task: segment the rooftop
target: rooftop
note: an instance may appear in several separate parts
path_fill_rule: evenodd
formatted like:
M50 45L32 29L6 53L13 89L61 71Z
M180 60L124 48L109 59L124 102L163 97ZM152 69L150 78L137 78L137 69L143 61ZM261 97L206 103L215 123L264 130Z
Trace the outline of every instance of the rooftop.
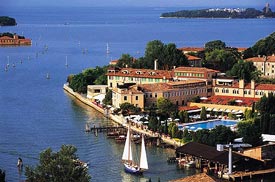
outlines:
M254 57L245 59L246 61L257 62L264 62L266 60L268 62L275 62L275 55L271 55L273 56L266 56L268 57L262 56Z
M259 98L248 98L244 97L228 96L219 96L215 95L217 96L212 96L207 99L208 100L204 100L200 101L203 103L212 104L224 105L228 105L229 103L227 102L235 100L235 101L239 100L235 104L239 106L252 106L253 104L253 102L255 102L259 101Z

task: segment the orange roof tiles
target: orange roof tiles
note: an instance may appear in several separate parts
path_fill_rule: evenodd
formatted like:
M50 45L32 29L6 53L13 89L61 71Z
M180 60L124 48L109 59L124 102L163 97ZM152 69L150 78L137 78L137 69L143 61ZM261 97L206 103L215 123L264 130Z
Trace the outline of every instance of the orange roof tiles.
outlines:
M194 110L201 109L197 106L179 106L178 109L180 111L185 111Z
M238 52L242 52L246 50L248 48L237 48Z
M121 68L120 70L116 71L114 71L114 68L110 68L107 70L109 70L107 74L105 75L110 76L118 76L131 77L148 78L160 78L171 79L173 78L172 73L171 71L165 70L161 70L143 69L125 68ZM113 72L109 72L112 70L113 70Z
M228 102L232 100L239 100L243 101L241 102L236 103L236 105L241 106L252 106L253 102L255 102L259 101L259 98L248 98L244 97L228 96L212 96L207 99L208 100L203 100L202 103L216 104L221 105L229 105Z
M181 47L183 48L178 48L179 50L187 52L195 52L204 51L204 48L198 47Z
M206 68L202 67L178 67L173 70L175 71L182 71L197 72L204 72L202 73L209 72L214 72L218 73L221 71Z
M268 56L265 58L266 57L254 57L245 59L246 61L257 62L264 62L266 58L266 61L269 62L275 62L275 56L274 55L272 56Z
M201 59L201 58L194 56L190 55L186 55L187 59L190 61L200 61Z

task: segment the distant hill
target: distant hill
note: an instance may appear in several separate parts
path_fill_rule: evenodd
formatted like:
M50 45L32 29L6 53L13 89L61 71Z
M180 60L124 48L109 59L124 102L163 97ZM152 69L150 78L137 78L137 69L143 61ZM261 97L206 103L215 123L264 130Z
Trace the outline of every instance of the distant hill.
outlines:
M17 25L16 20L13 18L6 16L0 16L0 26L13 26Z
M238 8L218 8L195 10L185 10L173 12L164 13L159 17L163 17L188 18L275 18L275 13L273 13L269 7L265 7L264 9L263 7L263 11L257 10L253 8L242 9Z

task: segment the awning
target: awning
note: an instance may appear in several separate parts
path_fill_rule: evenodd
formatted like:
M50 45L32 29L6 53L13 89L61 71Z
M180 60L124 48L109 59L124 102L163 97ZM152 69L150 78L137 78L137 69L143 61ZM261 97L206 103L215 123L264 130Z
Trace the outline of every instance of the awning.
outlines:
M190 110L186 112L189 113L200 112L202 110L200 109L196 109L194 110Z
M225 112L229 112L228 113L232 111L230 109L226 109Z
M214 109L210 108L206 108L206 111L212 111Z
M233 82L233 80L223 79L217 79L218 82Z
M104 99L105 98L105 94L101 94L94 96L93 99L98 100L99 100L102 105L103 98Z
M217 112L219 110L216 108L214 108L213 111Z

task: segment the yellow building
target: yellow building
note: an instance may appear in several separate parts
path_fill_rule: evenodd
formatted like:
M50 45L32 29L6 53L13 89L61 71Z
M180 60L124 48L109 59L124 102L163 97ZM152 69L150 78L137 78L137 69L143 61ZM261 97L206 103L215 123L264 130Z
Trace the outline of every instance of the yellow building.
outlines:
M264 95L268 96L268 93L275 93L275 85L273 84L256 84L252 79L251 83L245 83L244 80L234 81L230 82L225 85L226 84L218 84L217 80L215 80L213 88L214 92L214 95L219 96L231 96L249 98L260 98Z
M115 108L119 108L121 104L125 103L129 102L128 103L132 104L137 107L144 108L144 94L141 90L140 88L135 85L133 86L128 86L130 87L124 86L126 87L120 86L112 89L112 103Z
M207 96L211 96L212 94L212 82L213 78L217 77L218 73L220 73L220 71L215 70L202 67L178 67L173 70L174 74L174 80L202 80L206 82L207 88Z
M165 83L172 80L173 78L172 71L162 70L143 69L125 68L109 68L107 74L108 83L108 87L112 88L116 88L117 86L122 85L125 83L146 84L161 83Z
M250 61L254 63L253 64L257 69L257 70L261 71L263 77L274 78L275 78L275 56L274 54L271 56L262 56L254 57L246 59L246 61Z
M113 106L118 108L121 104L127 102L141 108L152 106L156 106L157 100L160 98L166 98L172 102L177 105L184 105L194 97L197 96L206 96L207 92L206 85L204 81L196 80L181 81L164 83L152 84L141 84L133 85L128 87L124 87L120 86L116 88L113 88L113 96L112 94L113 102Z

